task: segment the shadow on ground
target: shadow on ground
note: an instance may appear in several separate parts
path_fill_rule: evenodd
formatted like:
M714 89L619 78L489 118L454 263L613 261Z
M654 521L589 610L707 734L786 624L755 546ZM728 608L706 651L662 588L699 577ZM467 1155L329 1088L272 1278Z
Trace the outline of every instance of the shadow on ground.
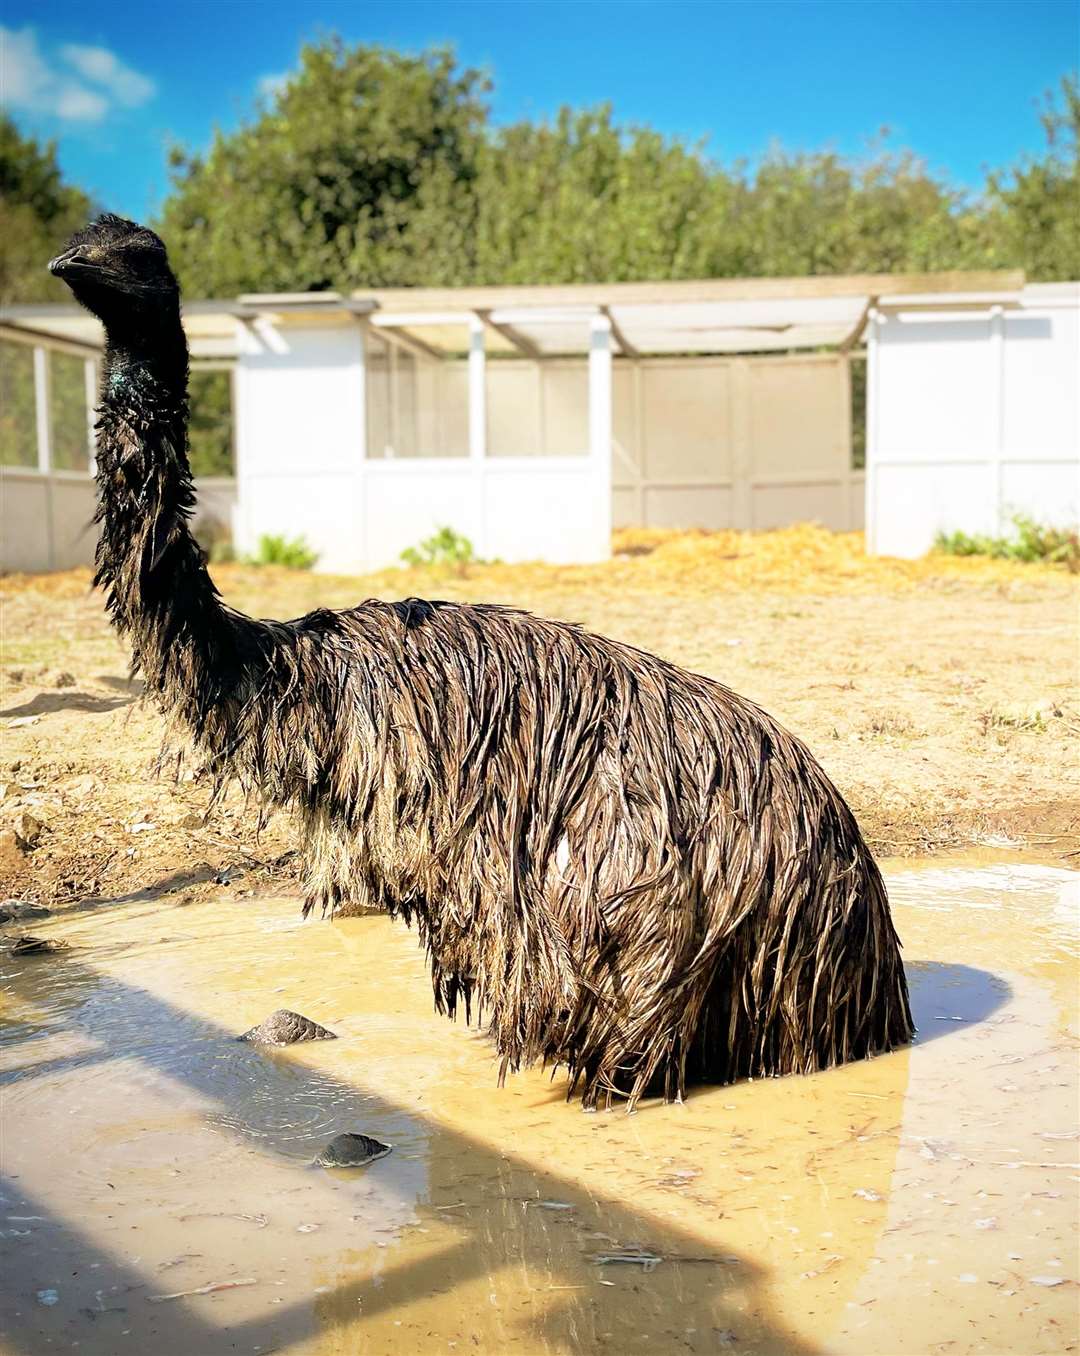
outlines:
M70 710L92 713L108 712L131 704L135 697L107 697L71 690L61 690L49 692L40 692L24 703L0 711L0 718L10 718L49 714Z

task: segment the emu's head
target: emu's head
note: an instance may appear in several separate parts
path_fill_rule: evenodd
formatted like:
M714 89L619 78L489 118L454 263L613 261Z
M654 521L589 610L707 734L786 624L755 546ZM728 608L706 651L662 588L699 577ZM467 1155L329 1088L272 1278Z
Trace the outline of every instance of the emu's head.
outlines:
M49 272L65 280L78 302L100 318L110 331L134 326L137 330L167 317L176 317L180 290L169 265L164 244L154 232L134 222L106 213L71 237L67 249L49 262Z

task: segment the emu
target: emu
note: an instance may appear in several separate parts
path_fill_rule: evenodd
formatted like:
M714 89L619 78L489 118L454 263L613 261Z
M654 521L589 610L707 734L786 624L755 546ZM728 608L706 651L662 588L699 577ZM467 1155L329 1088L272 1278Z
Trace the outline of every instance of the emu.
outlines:
M681 1101L688 1083L813 1071L901 1046L914 1032L899 947L880 874L847 805L805 746L746 698L639 649L509 607L418 600L375 601L284 622L251 619L224 605L189 527L195 494L186 452L188 357L178 291L161 239L141 225L107 214L79 232L49 267L104 324L106 339L99 413L96 582L153 700L200 752L218 790L231 781L298 816L305 851L304 914L376 905L416 926L429 957L437 1009L452 1016L475 1005L500 1056L499 1078L533 1060L564 1067L585 1108L655 1094Z

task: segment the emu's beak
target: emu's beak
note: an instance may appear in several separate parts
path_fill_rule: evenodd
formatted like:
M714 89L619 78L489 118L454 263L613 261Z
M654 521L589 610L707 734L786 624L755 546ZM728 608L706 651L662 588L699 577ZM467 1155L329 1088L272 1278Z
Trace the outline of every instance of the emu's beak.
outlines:
M79 245L68 249L51 260L48 265L49 272L55 276L65 279L82 273L91 273L99 271L97 267L87 256L85 252L85 246Z

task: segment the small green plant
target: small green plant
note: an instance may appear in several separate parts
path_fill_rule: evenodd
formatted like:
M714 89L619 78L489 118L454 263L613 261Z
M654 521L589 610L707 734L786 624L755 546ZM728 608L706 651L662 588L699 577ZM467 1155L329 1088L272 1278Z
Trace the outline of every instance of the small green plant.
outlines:
M221 540L211 544L208 550L208 556L211 564L222 564L235 562L237 558L235 548L231 540Z
M450 526L442 526L430 537L420 542L417 546L408 548L401 553L401 560L411 567L427 566L450 567L458 574L464 576L469 565L476 562L473 545L469 539L457 533Z
M950 533L939 532L935 540L935 550L957 556L983 556L1028 562L1039 561L1064 565L1071 572L1080 571L1080 534L1074 529L1065 529L1039 524L1027 515L1015 514L1012 519L1013 532L1008 535L994 536L957 531Z
M246 558L244 563L251 565L277 565L296 570L310 570L318 560L318 554L310 548L303 537L292 539L281 536L264 535L259 538L258 548L255 554Z

